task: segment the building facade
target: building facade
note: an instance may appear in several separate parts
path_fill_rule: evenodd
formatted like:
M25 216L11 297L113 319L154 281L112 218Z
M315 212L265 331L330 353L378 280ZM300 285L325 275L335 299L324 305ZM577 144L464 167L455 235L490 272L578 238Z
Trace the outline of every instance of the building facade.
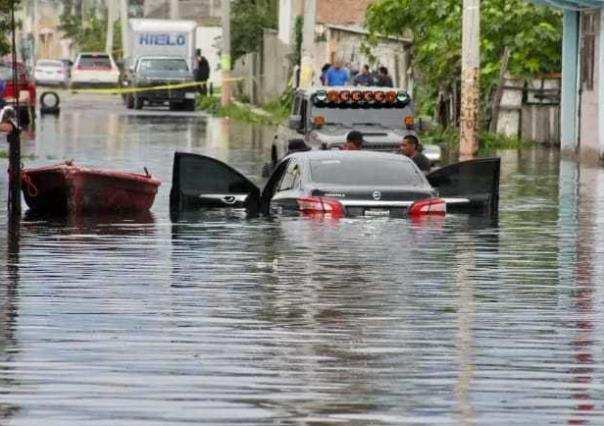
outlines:
M578 156L583 160L595 163L604 160L604 0L530 0L534 3L557 8L563 12L562 82L561 105L561 148L565 153Z

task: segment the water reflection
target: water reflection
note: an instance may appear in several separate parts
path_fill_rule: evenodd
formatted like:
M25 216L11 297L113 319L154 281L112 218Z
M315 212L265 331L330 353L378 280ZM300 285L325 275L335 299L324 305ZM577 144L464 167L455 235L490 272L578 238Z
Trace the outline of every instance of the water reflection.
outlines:
M0 271L0 395L10 395L15 391L19 384L12 364L19 355L19 347L16 334L18 316L18 306L19 260L20 230L19 218L12 218L7 227L6 249L3 250L6 254L4 271ZM19 406L13 403L7 402L3 397L0 401L0 420L2 424L19 413Z
M344 424L348 425L534 423L602 424L604 416L598 400L603 366L600 360L603 299L599 288L604 280L603 171L559 160L556 150L503 151L501 210L497 219L451 215L435 221L373 219L249 218L243 213L202 212L169 221L168 198L172 153L176 148L214 155L253 176L258 175L272 142L271 130L196 117L162 118L110 111L102 114L84 110L40 123L45 138L27 142L24 148L79 160L88 164L135 170L145 165L164 181L150 218L23 218L18 258L9 258L8 242L3 243L0 304L0 412L11 419L0 423L57 425L104 424ZM9 266L18 267L8 287ZM0 194L5 194L5 176L0 175ZM49 160L38 158L32 163L43 164Z

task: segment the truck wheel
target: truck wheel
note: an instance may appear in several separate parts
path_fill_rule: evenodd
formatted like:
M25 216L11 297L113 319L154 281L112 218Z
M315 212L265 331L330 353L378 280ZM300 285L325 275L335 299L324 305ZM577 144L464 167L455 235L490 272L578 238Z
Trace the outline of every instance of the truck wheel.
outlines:
M134 107L136 110L140 110L143 109L143 105L144 101L143 98L140 97L135 95L134 98Z
M130 95L127 95L125 104L126 104L127 109L133 109L134 107L134 98L132 94L128 94Z
M186 99L184 105L184 109L187 111L195 111L196 109L196 103L194 99Z

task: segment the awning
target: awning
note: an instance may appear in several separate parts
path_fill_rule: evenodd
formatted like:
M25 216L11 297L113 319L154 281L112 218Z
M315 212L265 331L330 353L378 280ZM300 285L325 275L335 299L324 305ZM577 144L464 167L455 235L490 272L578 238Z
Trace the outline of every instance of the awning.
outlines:
M604 0L528 0L534 4L548 6L560 9L567 10L581 11L586 10L591 10L595 9L604 8Z

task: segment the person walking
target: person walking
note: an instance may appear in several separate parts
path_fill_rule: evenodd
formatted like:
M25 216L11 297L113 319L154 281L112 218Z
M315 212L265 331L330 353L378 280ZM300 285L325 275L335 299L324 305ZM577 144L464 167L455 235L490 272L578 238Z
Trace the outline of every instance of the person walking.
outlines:
M210 75L210 68L208 60L203 56L201 50L197 48L196 53L197 66L194 73L195 81L199 83L198 90L201 95L207 95L208 91L208 82Z

